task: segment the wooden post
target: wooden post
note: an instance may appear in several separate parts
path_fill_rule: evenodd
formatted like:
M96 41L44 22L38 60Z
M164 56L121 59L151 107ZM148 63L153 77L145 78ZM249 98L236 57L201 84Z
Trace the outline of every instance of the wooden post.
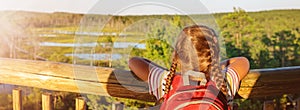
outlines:
M79 110L86 110L87 109L85 101L86 100L82 97L78 97L77 99L76 97L75 106L76 108L74 109Z
M22 110L22 91L19 89L14 89L13 92L13 110Z
M275 104L272 100L270 101L265 101L264 103L263 110L275 110Z
M42 96L42 110L53 110L53 103L52 98L50 93L43 93Z
M300 110L300 99L299 97L296 101L296 110Z
M121 102L113 102L112 105L112 110L123 110L124 108L124 104Z

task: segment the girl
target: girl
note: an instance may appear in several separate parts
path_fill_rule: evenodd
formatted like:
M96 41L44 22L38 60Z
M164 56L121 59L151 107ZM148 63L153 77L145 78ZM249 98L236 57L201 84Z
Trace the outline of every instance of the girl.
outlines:
M245 77L249 70L249 63L247 59L243 57L230 58L224 61L220 62L219 52L219 47L216 32L215 34L214 30L206 26L198 25L195 25L184 28L178 37L176 42L174 51L173 56L172 66L168 69L162 67L144 58L134 57L129 60L129 68L142 80L148 82L149 88L149 92L155 96L157 100L161 100L166 95L176 86L172 81L174 77L179 74L183 75L193 73L204 73L206 80L214 82L217 88L226 96L227 96L227 100L231 100L238 90L239 86L239 82ZM187 82L192 85L198 85L203 79L191 76L189 76L190 81ZM176 70L180 70L181 71L176 73Z

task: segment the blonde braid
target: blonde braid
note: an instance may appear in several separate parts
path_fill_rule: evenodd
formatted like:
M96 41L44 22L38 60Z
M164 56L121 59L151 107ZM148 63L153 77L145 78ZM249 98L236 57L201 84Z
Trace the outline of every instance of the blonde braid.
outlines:
M176 72L177 64L177 54L175 54L173 58L172 64L170 68L170 72L167 77L166 81L165 90L164 88L164 93L167 94L170 90L173 78L174 78Z

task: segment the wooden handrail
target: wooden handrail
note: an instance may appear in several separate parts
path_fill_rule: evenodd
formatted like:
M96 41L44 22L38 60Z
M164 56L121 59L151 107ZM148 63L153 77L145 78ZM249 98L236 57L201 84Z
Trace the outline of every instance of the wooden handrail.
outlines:
M42 61L37 61L14 59L0 58L0 83L34 87L57 91L63 91L106 96L110 96L135 99L147 101L155 101L154 96L148 94L147 83L137 80L133 74L129 71L111 68L97 67L78 65L67 64L54 62ZM295 67L276 68L268 69L263 69L251 70L250 72L242 81L240 89L238 93L242 98L257 98L280 95L283 94L291 94L300 93L300 88L297 86L300 82L300 66Z
M270 96L277 96L285 94L296 94L300 93L300 88L298 84L300 84L300 66L296 66L292 67L285 67L277 68L261 69L257 69L251 70L243 80L242 80L240 89L238 92L239 95L244 98L262 98Z
M146 82L143 82L136 79L130 71L121 70L112 68L97 67L78 65L74 65L54 62L38 61L15 59L0 58L0 83L18 85L45 89L57 91L63 91L79 93L88 94L92 94L106 96L111 96L118 97L129 98L148 101L155 101L154 96L148 94L148 88Z

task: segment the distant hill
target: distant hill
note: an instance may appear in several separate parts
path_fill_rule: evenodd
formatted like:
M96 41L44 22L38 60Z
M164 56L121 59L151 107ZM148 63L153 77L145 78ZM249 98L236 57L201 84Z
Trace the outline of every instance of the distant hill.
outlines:
M84 14L68 13L63 12L47 13L36 12L18 11L0 11L0 18L4 18L9 19L9 21L13 22L19 25L25 26L25 27L29 26L34 27L43 27L70 26L74 26L79 25L81 19L85 16ZM282 25L283 22L292 22L294 26L295 25L299 26L300 20L300 9L296 9L292 10L274 10L266 11L252 12L248 12L248 13L251 17L255 19L255 22L264 23L262 24ZM161 18L167 18L175 15L156 15L134 16L130 15L132 16L125 16L113 17L111 21L118 22L131 22L148 17ZM214 13L216 14L211 14L216 18L214 19L218 20L222 18L222 16L229 14L227 13ZM118 20L118 19L122 19L123 20Z

